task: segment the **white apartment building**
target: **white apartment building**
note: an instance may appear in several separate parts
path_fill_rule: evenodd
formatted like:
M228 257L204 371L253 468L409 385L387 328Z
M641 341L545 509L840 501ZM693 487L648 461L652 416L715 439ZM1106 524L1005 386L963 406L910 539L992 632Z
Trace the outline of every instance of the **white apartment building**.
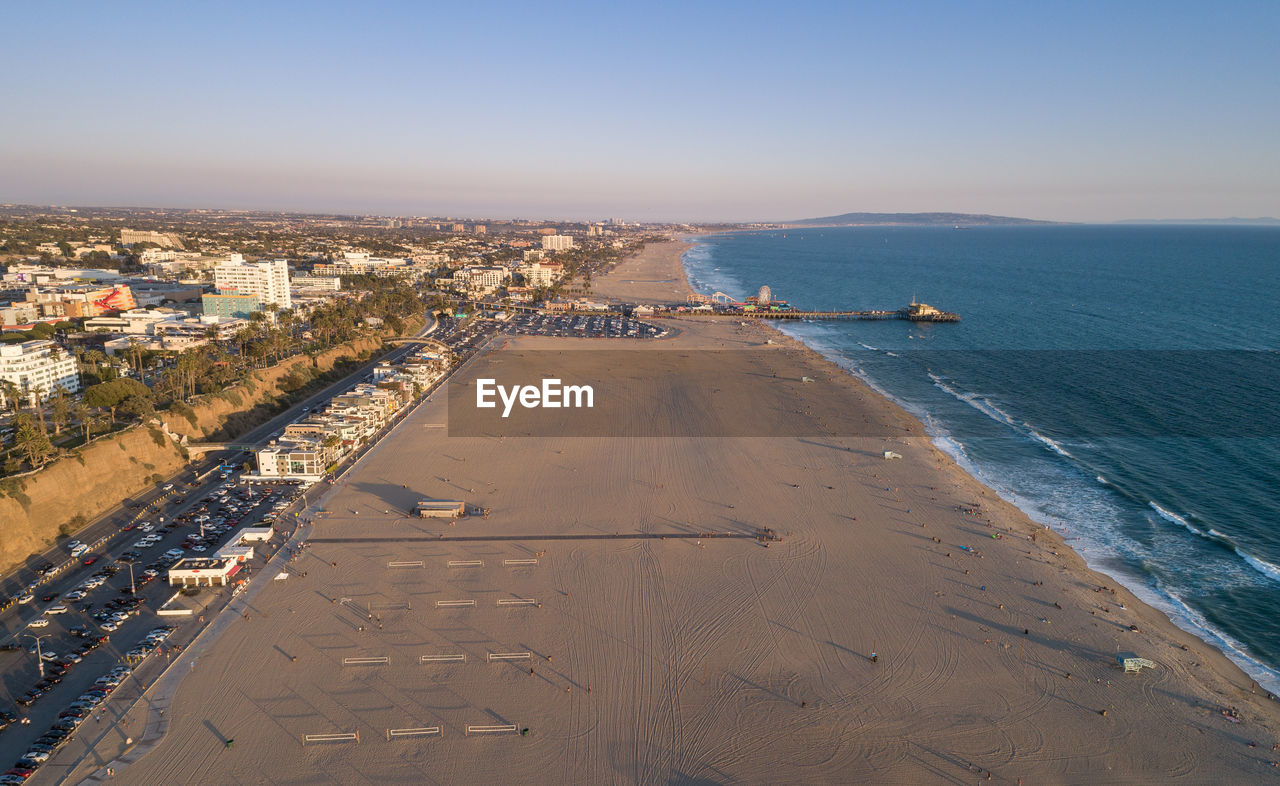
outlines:
M215 340L223 341L232 339L237 332L251 323L246 319L213 315L205 315L198 317L162 321L154 324L152 331L155 335L170 338L187 338L194 339L211 337Z
M303 275L293 277L290 284L297 289L321 289L331 291L340 291L341 287L341 278L334 276L330 276Z
M323 438L309 437L298 437L274 443L257 451L258 474L265 477L293 477L312 480L318 480L324 476L327 466L336 456L337 450L324 446Z
M344 252L343 257L332 262L314 264L312 272L314 276L369 275L386 278L394 277L420 278L424 273L425 269L404 258L386 258L372 257L368 252Z
M258 296L262 303L275 303L281 309L291 308L288 268L286 260L277 260L253 262L246 262L241 254L233 254L229 260L219 263L214 269L215 285L218 290L232 290L245 294Z
M477 292L491 292L502 286L510 277L510 269L500 266L466 266L454 272L452 278L454 286Z
M566 235L550 235L541 237L542 249L552 251L566 250L574 248L574 240L572 236Z
M136 335L155 334L155 325L168 321L181 320L187 318L186 312L170 309L143 309L139 308L121 312L114 316L100 316L87 319L84 323L84 330L90 332L102 330L109 332Z
M0 379L14 383L25 401L37 394L41 399L47 398L55 387L60 387L69 393L75 393L81 388L75 359L54 342L46 340L33 340L14 344L0 345ZM4 402L4 391L0 388L0 402Z
M525 278L527 285L531 287L543 287L552 286L563 274L563 265L556 263L535 261L523 267L521 271Z

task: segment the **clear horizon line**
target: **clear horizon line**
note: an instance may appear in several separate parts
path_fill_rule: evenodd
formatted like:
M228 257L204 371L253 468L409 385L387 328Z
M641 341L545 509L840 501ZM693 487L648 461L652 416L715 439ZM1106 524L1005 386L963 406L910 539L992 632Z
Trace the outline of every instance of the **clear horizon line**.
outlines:
M463 215L379 212L366 210L281 208L256 208L177 205L43 203L7 201L0 204L4 208L44 208L70 210L119 210L204 211L224 213L269 214L308 216L369 216L381 218L400 218L454 220L467 222L492 221L504 222L531 221L550 223L592 223L612 220L607 218L569 218L561 216L532 216ZM1271 216L1173 217L1150 217L1089 220L1069 220L1050 218L1038 218L956 210L858 210L845 213L865 213L869 215L917 215L947 213L958 215L1037 221L1059 225L1104 225L1120 223L1179 223L1270 222L1280 223L1280 218ZM692 219L643 220L620 218L624 221L643 225L676 224L702 225L795 224L816 218L785 219L696 220ZM828 214L833 217L845 214Z

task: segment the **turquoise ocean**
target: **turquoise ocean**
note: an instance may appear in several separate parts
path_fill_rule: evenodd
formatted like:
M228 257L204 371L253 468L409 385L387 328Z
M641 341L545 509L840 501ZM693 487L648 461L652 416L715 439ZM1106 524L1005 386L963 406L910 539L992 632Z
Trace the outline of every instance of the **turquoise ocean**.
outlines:
M1061 533L1091 566L1115 578L1184 628L1221 649L1266 688L1280 693L1280 228L1145 226L1021 226L1017 227L856 227L732 233L698 238L684 254L684 265L695 290L743 298L767 284L775 297L807 310L896 309L915 299L963 315L960 323L928 324L901 321L781 322L777 326L861 378L921 418L936 444L968 471L1035 519Z

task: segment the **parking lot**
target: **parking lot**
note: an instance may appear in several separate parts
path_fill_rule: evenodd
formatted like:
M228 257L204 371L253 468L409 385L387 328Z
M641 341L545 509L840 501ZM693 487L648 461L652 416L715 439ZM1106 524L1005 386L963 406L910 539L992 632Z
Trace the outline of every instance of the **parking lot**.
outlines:
M87 553L75 540L63 546L81 565L58 582L17 597L23 621L15 636L0 645L0 762L15 762L12 768L0 775L0 784L21 783L75 738L76 728L93 717L93 725L114 722L122 711L108 700L127 682L135 667L151 657L170 657L177 647L168 641L177 631L179 640L189 639L198 627L186 616L184 630L163 623L156 611L175 591L164 581L167 569L184 557L212 555L234 529L250 525L267 526L302 493L302 486L284 483L246 487L229 473L205 495L188 501L170 521L162 515L126 528L134 538L121 541L119 555ZM129 693L136 694L140 686L129 686Z
M669 330L663 327L616 315L604 314L596 316L536 314L516 314L505 323L505 331L517 335L551 336L585 338L636 338L649 339L667 337Z

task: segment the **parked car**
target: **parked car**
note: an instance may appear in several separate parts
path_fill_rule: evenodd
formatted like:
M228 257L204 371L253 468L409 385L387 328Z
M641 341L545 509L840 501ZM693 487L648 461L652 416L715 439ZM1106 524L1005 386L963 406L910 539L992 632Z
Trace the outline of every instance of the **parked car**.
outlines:
M53 615L58 615L67 613L68 607L62 604L57 604L46 609L44 614Z
M42 618L37 618L28 623L27 626L29 628L41 628L49 626L49 620Z
M29 706L44 695L43 691L33 689L15 699L18 704L25 707Z

